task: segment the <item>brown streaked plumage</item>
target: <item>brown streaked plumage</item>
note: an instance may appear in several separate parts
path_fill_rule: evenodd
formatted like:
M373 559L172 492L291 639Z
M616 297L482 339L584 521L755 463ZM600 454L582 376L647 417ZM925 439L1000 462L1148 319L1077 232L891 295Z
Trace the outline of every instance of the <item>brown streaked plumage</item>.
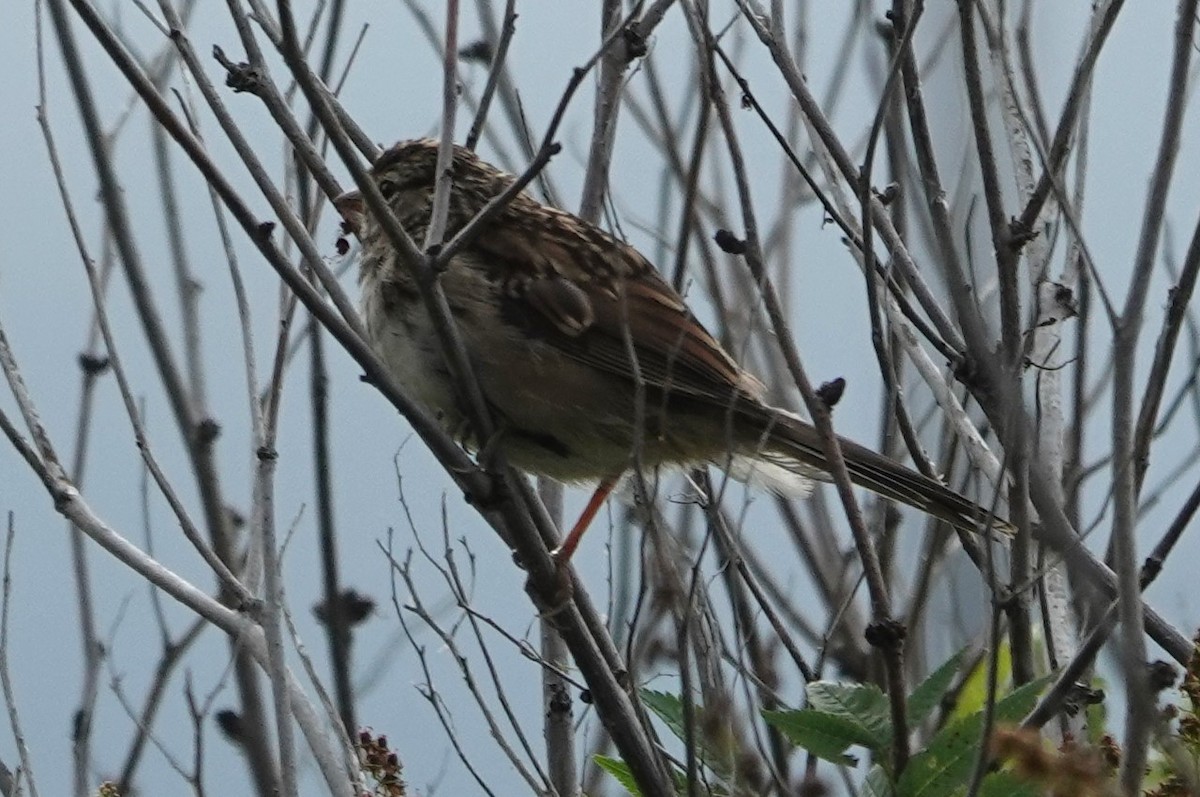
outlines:
M477 237L453 258L440 280L482 391L502 430L499 444L515 467L566 482L601 480L601 495L637 461L645 466L714 464L743 480L761 480L784 492L804 493L809 479L828 479L822 445L813 427L796 416L763 403L763 384L740 367L691 313L685 303L637 250L573 214L543 205L523 192L491 219ZM471 439L430 319L412 279L356 193L341 196L335 204L364 245L360 275L364 315L374 346L398 379L452 431ZM973 530L986 518L985 510L941 484L844 438L841 444L853 481L879 494L918 508L963 529ZM398 143L380 156L371 172L402 226L418 241L424 237L430 215L435 179L437 141L425 139ZM455 147L447 239L514 180L464 148ZM635 405L639 378L645 394L641 413ZM577 527L563 557L568 556L582 530Z

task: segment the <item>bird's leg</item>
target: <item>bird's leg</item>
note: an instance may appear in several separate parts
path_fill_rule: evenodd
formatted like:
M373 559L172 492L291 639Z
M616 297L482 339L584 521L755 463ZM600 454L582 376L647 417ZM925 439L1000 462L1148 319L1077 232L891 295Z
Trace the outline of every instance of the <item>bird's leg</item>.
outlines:
M546 596L531 590L528 584L526 589L534 596L540 607L540 617L551 617L564 609L569 603L573 590L573 582L569 564L572 556L593 519L612 491L619 479L619 474L602 479L590 499L580 517L560 545L551 552L557 573L558 587L552 595Z
M561 570L566 567L579 544L584 534L600 508L611 493L619 479L619 475L606 477L600 482L578 520L559 546L552 553L557 566Z

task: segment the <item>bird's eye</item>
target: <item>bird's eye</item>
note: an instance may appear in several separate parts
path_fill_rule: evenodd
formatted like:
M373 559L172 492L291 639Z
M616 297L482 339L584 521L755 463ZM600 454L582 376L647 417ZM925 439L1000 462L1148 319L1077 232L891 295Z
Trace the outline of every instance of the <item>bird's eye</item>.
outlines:
M378 185L380 190L384 197L389 199L394 196L397 190L397 185L394 180L387 179L379 181Z

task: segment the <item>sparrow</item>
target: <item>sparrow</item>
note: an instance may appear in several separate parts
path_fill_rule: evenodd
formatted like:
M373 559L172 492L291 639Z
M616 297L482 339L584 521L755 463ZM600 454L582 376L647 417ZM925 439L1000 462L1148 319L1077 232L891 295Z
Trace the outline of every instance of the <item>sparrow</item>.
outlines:
M483 442L471 434L460 395L441 352L436 330L413 276L356 190L334 200L347 228L361 240L360 288L363 317L372 345L399 382L469 448L497 445L513 467L565 483L600 482L581 517L554 553L561 567L569 560L587 526L622 476L634 468L717 466L735 479L798 497L810 491L814 480L831 481L821 439L813 426L796 415L764 402L764 383L739 365L692 313L682 297L635 248L572 213L545 205L524 191L513 198L449 262L439 279L481 392L496 422L498 439ZM853 482L881 496L912 506L963 530L976 531L990 521L988 511L939 482L840 436L838 440ZM421 139L398 142L379 156L369 172L399 223L417 241L423 240L429 224L437 175L437 140ZM447 241L516 179L462 146L453 148Z

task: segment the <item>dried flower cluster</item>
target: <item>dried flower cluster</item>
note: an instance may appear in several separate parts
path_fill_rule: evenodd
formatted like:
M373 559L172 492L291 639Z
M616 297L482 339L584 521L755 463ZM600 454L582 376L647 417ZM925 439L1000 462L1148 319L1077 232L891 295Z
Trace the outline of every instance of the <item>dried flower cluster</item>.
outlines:
M374 783L374 791L362 797L403 797L406 793L405 783L402 778L403 767L396 753L389 749L386 735L374 736L370 729L362 729L359 734L357 745L359 761L363 774Z

